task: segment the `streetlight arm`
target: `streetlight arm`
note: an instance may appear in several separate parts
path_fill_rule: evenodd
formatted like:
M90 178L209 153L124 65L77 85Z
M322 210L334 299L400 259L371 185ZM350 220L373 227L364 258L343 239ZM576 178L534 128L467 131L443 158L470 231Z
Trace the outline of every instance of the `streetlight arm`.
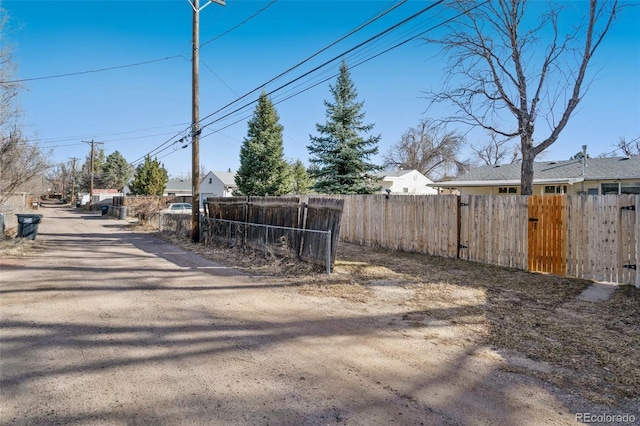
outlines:
M201 7L197 8L193 3L191 0L188 0L188 1L192 7L195 12L199 12L212 3L216 3L223 6L226 6L226 4L225 0L210 0L205 4Z

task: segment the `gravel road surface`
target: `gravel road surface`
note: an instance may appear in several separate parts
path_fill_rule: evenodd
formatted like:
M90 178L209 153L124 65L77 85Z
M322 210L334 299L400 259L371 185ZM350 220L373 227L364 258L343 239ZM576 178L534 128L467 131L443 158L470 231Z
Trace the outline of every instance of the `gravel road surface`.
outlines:
M465 345L464 336L448 335L449 344L436 344L424 337L426 332L447 334L447 326L434 322L429 330L399 325L393 305L377 307L337 299L300 294L295 288L247 276L144 234L128 231L120 221L97 214L61 207L40 209L44 216L36 239L45 243L46 249L30 257L1 259L0 290L0 423L4 425L495 425L575 424L575 413L551 390L532 379L503 371L504 360L490 349Z

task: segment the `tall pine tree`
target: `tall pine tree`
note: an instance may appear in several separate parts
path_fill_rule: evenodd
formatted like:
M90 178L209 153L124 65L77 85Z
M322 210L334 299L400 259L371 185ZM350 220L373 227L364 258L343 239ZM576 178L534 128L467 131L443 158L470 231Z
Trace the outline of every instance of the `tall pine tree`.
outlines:
M292 178L292 194L308 194L313 186L313 183L306 168L305 168L303 163L299 160L294 161L296 162L290 163Z
M135 176L130 185L130 190L132 195L149 195L162 196L166 187L168 179L168 174L162 163L158 162L157 158L151 160L150 156L146 156L144 163L138 165Z
M369 134L375 124L364 125L363 120L365 113L361 112L364 102L356 102L357 92L351 79L347 65L343 61L335 86L330 86L334 102L324 101L326 108L326 121L324 125L316 124L316 129L320 136L310 136L311 145L307 146L310 154L311 174L315 179L314 188L318 193L335 194L370 194L379 191L381 187L377 184L381 179L374 174L383 168L370 162L370 157L377 154L380 136L362 136Z
M291 184L290 167L284 158L283 139L283 127L279 122L279 117L273 104L264 91L260 96L253 116L248 123L248 131L247 136L244 140L240 152L240 166L235 178L239 194L259 196L288 194L291 190Z
M132 172L131 168L126 160L118 151L116 151L105 158L106 160L103 166L102 181L105 188L114 188L120 190L127 184L131 176Z

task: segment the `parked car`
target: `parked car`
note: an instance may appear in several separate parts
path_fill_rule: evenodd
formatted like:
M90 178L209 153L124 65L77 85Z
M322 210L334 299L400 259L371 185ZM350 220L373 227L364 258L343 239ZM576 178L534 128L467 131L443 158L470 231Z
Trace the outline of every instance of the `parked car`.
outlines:
M191 214L192 212L192 205L189 203L172 203L167 205L167 207L163 210L162 211L163 213L176 214Z

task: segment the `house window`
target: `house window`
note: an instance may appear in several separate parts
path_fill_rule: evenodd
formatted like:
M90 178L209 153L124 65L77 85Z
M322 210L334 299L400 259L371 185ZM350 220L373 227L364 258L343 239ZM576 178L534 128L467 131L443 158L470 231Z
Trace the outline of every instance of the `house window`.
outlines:
M620 193L623 194L636 194L634 195L640 194L640 182L630 182L626 183L622 183L621 185L621 189Z
M601 186L601 194L604 195L608 195L612 194L616 195L619 194L619 183L602 183Z
M598 195L598 189L596 188L589 188L587 191L587 195Z
M407 187L403 187L403 193L407 193L409 192L409 188Z
M501 194L517 194L517 187L499 187L498 189L498 193Z
M212 184L212 178L210 177L208 181L209 184Z
M544 189L544 193L547 194L566 194L567 192L567 187L566 185L562 186L561 185L555 186L551 185L553 186L545 186Z

